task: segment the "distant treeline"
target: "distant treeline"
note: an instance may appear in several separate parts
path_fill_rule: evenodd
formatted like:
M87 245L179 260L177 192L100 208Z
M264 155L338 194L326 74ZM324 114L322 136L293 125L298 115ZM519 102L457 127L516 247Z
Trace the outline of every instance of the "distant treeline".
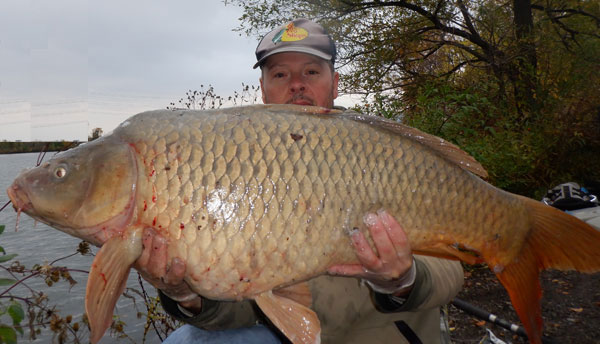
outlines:
M71 141L49 142L8 142L4 141L0 143L0 154L25 153L33 152L52 151L61 151L78 146L83 142L77 141Z

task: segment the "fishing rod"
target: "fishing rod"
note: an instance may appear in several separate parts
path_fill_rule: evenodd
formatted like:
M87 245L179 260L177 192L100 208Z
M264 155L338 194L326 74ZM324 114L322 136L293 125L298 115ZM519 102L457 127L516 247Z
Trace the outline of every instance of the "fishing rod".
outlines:
M492 323L509 330L514 333L524 338L528 338L527 334L525 330L522 326L512 323L511 323L506 320L501 318L496 315L458 298L454 298L451 304L457 308L464 311L469 314L473 315L481 319ZM555 340L545 336L541 338L543 344L558 344Z
M4 210L11 202L12 201L8 201L4 206L0 207L0 211Z

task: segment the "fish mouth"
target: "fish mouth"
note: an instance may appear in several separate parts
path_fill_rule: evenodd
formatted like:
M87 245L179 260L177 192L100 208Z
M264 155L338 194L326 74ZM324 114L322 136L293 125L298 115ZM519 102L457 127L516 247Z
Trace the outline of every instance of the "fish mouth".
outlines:
M13 207L18 213L22 212L26 212L31 209L32 209L32 205L31 201L24 190L17 184L13 184L7 189L7 193L10 200L13 205Z
M7 193L12 204L13 204L13 208L17 211L17 216L16 220L15 229L16 231L18 229L20 217L22 212L26 212L33 208L32 202L27 195L27 193L18 185L14 183L7 189Z

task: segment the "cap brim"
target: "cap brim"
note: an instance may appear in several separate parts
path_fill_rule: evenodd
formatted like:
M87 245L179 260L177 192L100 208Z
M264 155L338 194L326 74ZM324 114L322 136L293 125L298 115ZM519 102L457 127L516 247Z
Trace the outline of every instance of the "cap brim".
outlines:
M252 67L255 69L263 64L266 60L269 57L276 54L286 52L295 52L304 53L316 56L325 60L331 61L332 56L314 48L298 46L282 46L281 48L275 49L264 56Z

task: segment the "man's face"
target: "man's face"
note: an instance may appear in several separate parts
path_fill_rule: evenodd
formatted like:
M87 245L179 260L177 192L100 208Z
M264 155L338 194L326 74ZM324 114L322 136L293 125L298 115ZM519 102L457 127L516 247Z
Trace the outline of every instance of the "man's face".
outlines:
M332 108L334 99L338 96L338 89L339 74L332 71L327 61L312 55L292 52L274 54L268 58L262 69L262 76L260 80L263 102L267 104L287 104L310 105Z

